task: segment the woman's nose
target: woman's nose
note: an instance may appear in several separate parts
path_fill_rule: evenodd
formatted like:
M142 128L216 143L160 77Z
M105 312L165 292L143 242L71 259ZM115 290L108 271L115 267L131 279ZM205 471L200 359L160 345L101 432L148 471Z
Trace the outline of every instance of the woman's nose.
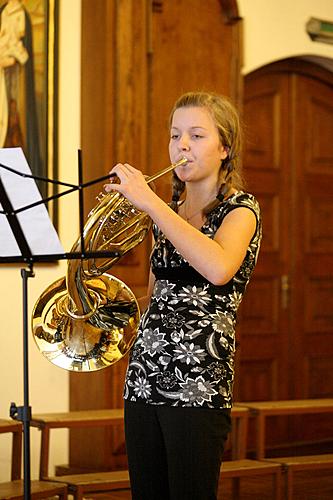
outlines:
M180 139L179 144L179 148L182 150L189 150L189 142L187 137L183 136Z

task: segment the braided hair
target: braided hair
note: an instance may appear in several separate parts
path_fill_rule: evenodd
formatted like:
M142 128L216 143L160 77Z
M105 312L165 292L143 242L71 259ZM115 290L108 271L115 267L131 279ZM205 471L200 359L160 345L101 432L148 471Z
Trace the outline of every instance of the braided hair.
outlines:
M207 92L189 92L182 95L176 102L170 115L169 123L171 124L173 115L176 109L184 107L204 107L210 112L218 131L221 142L227 152L227 157L221 162L217 190L217 197L208 205L204 208L203 213L207 214L217 206L229 193L232 188L238 189L242 189L244 185L241 173L240 153L241 149L241 130L239 117L235 108L227 97L213 93ZM173 172L172 195L171 207L178 213L178 202L185 189L185 183L179 180L175 172Z
M185 190L185 182L181 181L178 177L174 170L173 169L172 178L172 200L170 206L177 214L178 212L178 203L180 199L181 195Z

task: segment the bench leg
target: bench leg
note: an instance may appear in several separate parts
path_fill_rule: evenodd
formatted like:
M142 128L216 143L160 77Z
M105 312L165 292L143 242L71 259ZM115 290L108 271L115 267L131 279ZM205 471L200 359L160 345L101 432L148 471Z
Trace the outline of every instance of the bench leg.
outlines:
M281 500L282 498L282 489L281 484L282 478L281 473L281 469L278 469L276 473L274 474L274 478L275 496L276 500Z
M79 486L77 486L75 490L72 492L70 493L73 495L73 499L76 500L83 500L83 488Z
M259 413L256 418L256 434L257 432L256 441L256 445L257 449L256 452L256 456L257 460L260 460L264 458L265 454L265 436L266 432L265 428L266 424L266 420L265 416L260 413Z
M292 470L288 467L287 472L287 500L292 500L293 496L293 474Z
M42 480L48 477L49 473L48 469L49 465L49 452L50 436L50 432L49 428L44 428L41 432L41 442L40 463L40 467L39 478Z
M240 477L235 477L237 478L232 478L232 499L235 500L240 500Z
M22 446L22 436L21 431L17 432L14 432L12 438L12 458L11 479L13 480L17 480L21 478L21 468Z

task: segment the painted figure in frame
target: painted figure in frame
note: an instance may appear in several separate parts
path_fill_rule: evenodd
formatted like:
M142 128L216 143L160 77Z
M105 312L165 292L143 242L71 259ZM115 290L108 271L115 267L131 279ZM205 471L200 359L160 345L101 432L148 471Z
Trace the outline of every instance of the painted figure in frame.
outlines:
M22 0L9 0L0 6L0 147L22 147L25 153L33 173L37 175L43 175L40 151L40 137L38 126L36 103L33 55L32 25L29 14Z

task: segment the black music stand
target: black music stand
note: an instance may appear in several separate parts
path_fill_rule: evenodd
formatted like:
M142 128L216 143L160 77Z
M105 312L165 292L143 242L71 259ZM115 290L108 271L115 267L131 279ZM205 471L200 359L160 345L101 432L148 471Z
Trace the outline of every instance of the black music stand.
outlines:
M31 472L30 449L30 434L31 408L29 404L29 376L28 353L28 279L34 277L33 264L40 262L54 262L59 260L84 259L92 257L111 257L118 256L117 252L109 252L105 251L91 252L85 251L84 236L84 210L83 189L108 179L109 174L84 183L82 181L82 158L81 151L78 151L78 185L71 184L22 172L11 167L0 163L0 168L15 175L67 187L65 191L16 209L13 205L0 175L0 202L2 206L0 214L6 217L14 237L20 250L21 255L0 257L0 264L17 263L24 263L28 267L21 269L23 300L23 370L24 402L23 406L18 406L13 402L10 407L10 417L23 422L24 439L23 443L24 457L24 500L29 500L31 496ZM79 191L79 218L81 247L80 252L59 253L34 255L30 247L19 219L18 214L37 206L73 192Z

